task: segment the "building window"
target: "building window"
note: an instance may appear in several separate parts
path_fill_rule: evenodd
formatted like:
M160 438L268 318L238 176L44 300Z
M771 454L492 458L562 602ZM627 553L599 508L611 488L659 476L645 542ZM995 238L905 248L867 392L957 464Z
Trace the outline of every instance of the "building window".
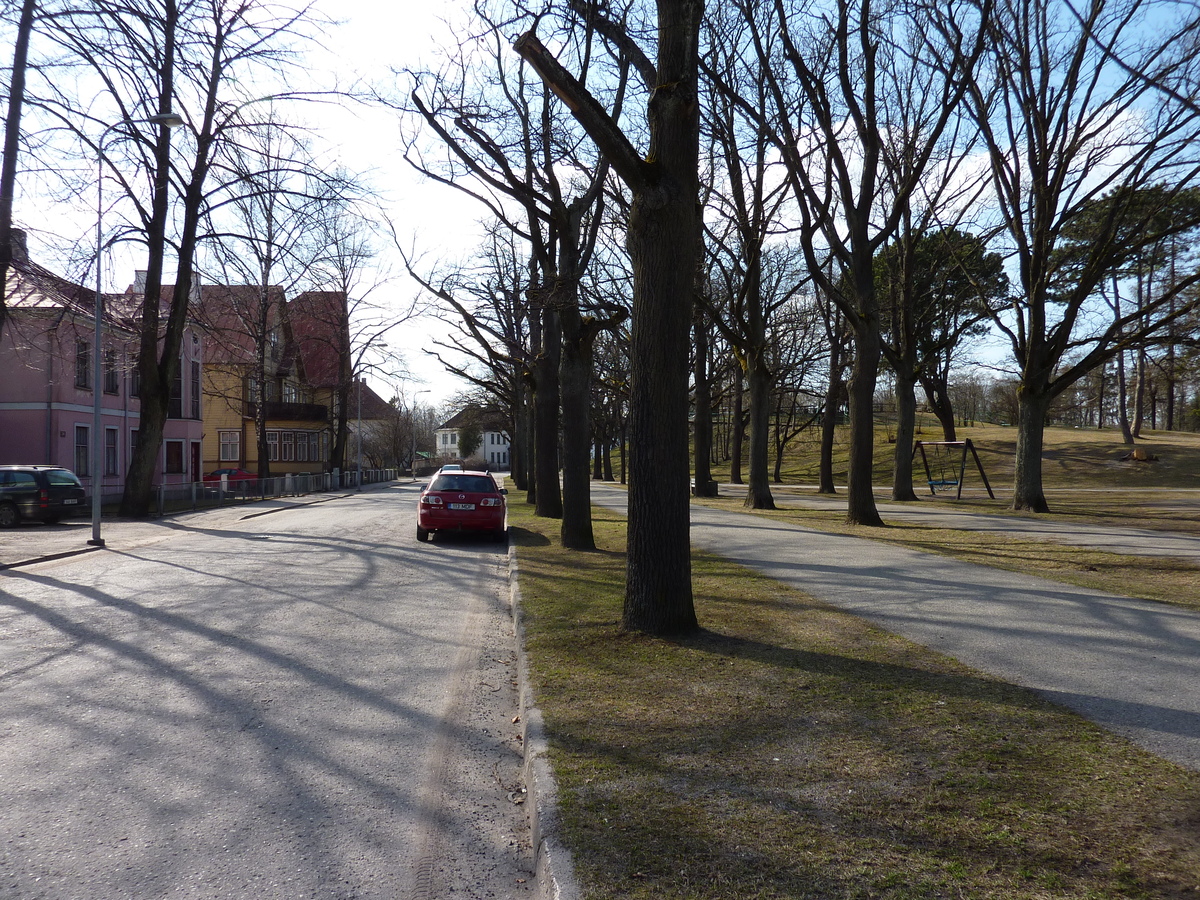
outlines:
M130 434L129 451L131 458L136 451L138 445L139 429L131 429Z
M182 395L183 391L183 381L182 360L181 360L172 379L168 405L168 418L179 419L183 417Z
M279 458L279 431L267 431L268 459L271 461L277 461Z
M289 382L284 384L283 389L283 401L289 403L296 403L300 401L298 390L295 384Z
M294 432L286 431L281 433L282 439L282 461L293 461L295 458L295 437Z
M301 462L308 462L309 436L306 432L297 432L295 436L296 440L295 453L296 451L296 461Z
M129 393L131 397L140 397L140 393L141 375L136 355L131 355L130 360L130 384Z
M118 429L114 428L105 428L104 471L106 476L115 476L119 474L118 449Z
M308 435L309 449L309 460L315 462L322 461L321 450L321 433L312 433Z
M218 431L219 447L219 459L223 462L240 462L240 439L241 435L239 431Z
M104 356L104 392L110 394L119 394L119 375L116 364L116 352L112 350L106 350Z
M190 362L190 396L191 418L197 420L201 418L201 364L197 359Z
M85 341L76 341L75 356L75 387L88 390L91 386L91 345Z
M165 456L164 472L168 474L182 474L185 470L184 442L179 440L169 440L164 442Z
M89 430L87 426L76 425L74 433L74 471L78 476L90 476Z

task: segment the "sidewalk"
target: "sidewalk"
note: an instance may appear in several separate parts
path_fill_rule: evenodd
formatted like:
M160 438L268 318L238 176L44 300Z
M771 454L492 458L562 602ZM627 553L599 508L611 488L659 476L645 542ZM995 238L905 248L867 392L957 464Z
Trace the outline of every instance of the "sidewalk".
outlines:
M349 491L340 491L267 499L169 515L160 518L136 519L104 517L101 522L101 536L107 546L124 549L156 542L183 526L202 520L207 527L235 522L242 519L293 507L309 505L347 496ZM92 538L92 526L90 518L67 520L55 525L25 522L15 528L0 530L0 571L37 562L98 551L103 548L89 546L87 542ZM377 489L389 483L365 485L366 490Z
M1200 768L1200 614L1163 604L1097 593L1083 588L981 566L861 538L836 535L762 517L692 505L692 546L716 553L869 620L879 626L1009 682L1029 687L1165 758L1192 769ZM625 490L593 483L594 503L625 511ZM1121 529L1106 529L1117 537Z
M1200 536L1142 528L1093 525L1083 523L1053 521L1040 516L1005 515L947 509L945 505L925 502L891 502L879 497L879 511L885 521L909 523L968 531L993 532L1024 540L1040 541L1049 539L1057 543L1087 547L1113 553L1140 556L1181 558L1200 564ZM834 496L817 494L813 488L773 485L771 489L776 500L790 507L810 509L846 509L845 490ZM722 483L719 488L723 497L741 498L746 495L747 486ZM1200 494L1195 502L1200 505Z

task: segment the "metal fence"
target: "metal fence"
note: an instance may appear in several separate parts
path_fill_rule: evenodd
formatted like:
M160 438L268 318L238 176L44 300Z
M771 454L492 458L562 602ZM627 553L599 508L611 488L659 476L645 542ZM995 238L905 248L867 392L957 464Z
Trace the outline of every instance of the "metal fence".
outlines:
M401 472L397 469L365 469L330 473L294 474L236 482L208 481L157 485L155 489L156 497L156 513L160 516L173 513L255 502L268 499L356 489L363 485L396 480ZM110 510L120 505L124 485L105 484L103 489L102 506Z

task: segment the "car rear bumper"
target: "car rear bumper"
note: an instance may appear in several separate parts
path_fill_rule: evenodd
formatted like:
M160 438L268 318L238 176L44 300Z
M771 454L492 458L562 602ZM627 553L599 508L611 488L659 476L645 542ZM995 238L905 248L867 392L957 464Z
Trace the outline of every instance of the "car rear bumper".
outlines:
M495 511L483 511L459 512L443 511L437 512L422 510L418 517L418 526L428 531L497 531L503 528L505 523L505 515L503 510Z

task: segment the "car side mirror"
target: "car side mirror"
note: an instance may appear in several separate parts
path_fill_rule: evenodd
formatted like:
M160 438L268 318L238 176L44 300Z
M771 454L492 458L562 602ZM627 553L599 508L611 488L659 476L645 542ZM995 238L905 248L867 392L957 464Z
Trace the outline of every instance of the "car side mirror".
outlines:
M499 490L502 495L506 495L508 494L508 490L507 488L503 488Z

